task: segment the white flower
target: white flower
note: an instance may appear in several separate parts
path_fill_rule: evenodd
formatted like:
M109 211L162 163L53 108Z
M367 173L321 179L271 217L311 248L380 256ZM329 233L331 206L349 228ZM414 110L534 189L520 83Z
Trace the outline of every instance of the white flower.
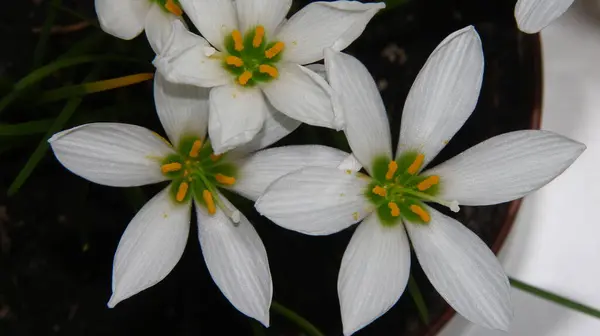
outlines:
M514 12L518 27L522 31L528 33L537 33L547 26L553 21L562 15L572 4L574 0L518 0Z
M255 201L272 181L291 171L314 164L336 167L348 156L345 152L321 146L295 146L267 149L251 154L255 150L270 145L293 130L298 124L286 124L278 112L270 110L265 127L254 140L243 147L221 156L215 155L205 138L208 115L208 94L206 89L168 83L159 75L155 81L155 95L159 118L172 144L144 127L114 123L95 123L81 126L55 134L49 141L58 160L68 169L87 180L104 185L123 187L136 186L170 180L169 185L146 204L133 219L124 232L115 255L113 270L113 294L108 304L112 308L118 303L157 283L167 276L182 256L188 236L192 202L195 206L198 222L198 233L203 255L212 278L223 293L238 310L268 326L272 291L272 285L267 256L263 244L252 225L219 193L218 188L226 188Z
M457 221L428 206L425 202L434 202L458 211L458 203L465 205L490 205L517 199L543 186L565 170L584 151L584 145L547 131L525 130L500 135L479 144L438 166L422 172L423 168L438 154L471 114L476 104L482 80L484 61L479 37L473 27L467 27L450 35L434 51L414 82L405 104L398 148L393 161L389 126L384 106L374 81L364 66L353 57L330 50L326 51L325 63L329 79L336 96L336 107L343 111L346 122L345 132L354 154L371 176L332 168L305 168L287 175L274 182L256 202L257 210L280 226L311 235L324 235L337 232L361 221L344 254L338 280L338 286L344 334L349 335L369 324L393 306L405 290L410 270L410 255L407 231L421 266L434 287L455 310L473 322L486 327L502 329L508 328L512 315L508 280L500 264L484 242Z
M331 104L330 87L324 79L303 65L322 60L325 47L331 47L336 50L343 50L360 35L369 21L386 4L382 3L365 4L353 1L313 2L287 20L285 18L293 0L180 0L183 8L203 37L190 33L179 21L174 24L173 33L164 51L157 56L154 62L158 70L171 82L212 88L210 95L209 135L216 153L222 153L251 140L261 130L270 105L291 118L313 125L340 129L343 121L335 115Z

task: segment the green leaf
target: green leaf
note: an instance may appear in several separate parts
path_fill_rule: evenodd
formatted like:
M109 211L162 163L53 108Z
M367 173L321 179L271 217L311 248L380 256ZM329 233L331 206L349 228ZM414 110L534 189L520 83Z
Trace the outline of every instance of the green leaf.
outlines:
M307 320L290 309L282 305L275 301L272 301L271 308L277 314L281 315L289 320L294 323L302 329L310 336L325 336L322 332Z
M15 136L37 134L46 132L50 128L54 121L53 119L42 119L40 120L30 121L17 124L0 124L0 136Z
M266 333L263 327L260 323L253 319L250 322L252 330L253 336L266 336Z
M427 325L429 322L429 313L423 297L421 292L417 284L417 283L412 275L410 275L408 283L408 289L411 296L417 308L419 316L424 324Z
M107 35L102 32L96 32L88 35L74 44L64 53L57 58L57 60L66 59L87 54L96 50L103 46L103 43Z
M132 187L130 188L124 188L122 189L128 202L130 205L134 213L137 213L144 205L148 200L146 196L141 187Z
M46 14L46 18L43 25L38 42L34 51L33 68L38 68L42 63L43 58L45 54L46 48L50 34L52 26L53 26L57 16L57 7L61 5L61 0L53 0L49 7Z
M401 5L404 5L410 1L411 0L385 0L386 6L382 11L384 10L388 10L392 9Z
M67 7L58 5L57 8L63 12L68 14L83 21L87 22L91 25L99 29L101 29L100 25L98 24L97 20L93 19L90 18L85 15L78 12Z

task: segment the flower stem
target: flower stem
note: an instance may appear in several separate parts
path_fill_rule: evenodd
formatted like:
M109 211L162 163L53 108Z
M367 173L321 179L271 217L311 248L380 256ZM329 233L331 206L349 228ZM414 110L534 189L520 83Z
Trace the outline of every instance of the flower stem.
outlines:
M301 328L310 336L325 336L322 332L307 320L293 311L289 309L275 301L273 301L271 305L271 309L275 312L281 315L297 325Z
M568 308L591 316L593 317L600 318L600 311L596 309L555 294L533 286L512 278L509 278L510 282L512 286L526 292Z

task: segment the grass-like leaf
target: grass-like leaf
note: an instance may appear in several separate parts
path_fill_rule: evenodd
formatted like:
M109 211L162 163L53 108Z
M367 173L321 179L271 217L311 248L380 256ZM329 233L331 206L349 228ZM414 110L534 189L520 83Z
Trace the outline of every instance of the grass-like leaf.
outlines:
M427 325L429 322L429 313L425 302L421 292L415 280L411 274L408 283L408 290L416 306L420 317L423 323Z

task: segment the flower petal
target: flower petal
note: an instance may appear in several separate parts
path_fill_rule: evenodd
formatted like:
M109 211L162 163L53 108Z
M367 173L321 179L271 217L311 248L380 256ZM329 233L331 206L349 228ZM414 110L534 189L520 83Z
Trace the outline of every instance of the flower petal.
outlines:
M519 29L527 33L537 33L563 14L572 4L575 0L519 0L515 7L514 13Z
M459 313L472 322L488 328L507 330L512 318L512 310L509 281L502 267L492 252L480 238L457 221L440 213L434 209L427 207L431 217L429 224L418 224L406 223L406 227L414 249L421 266L431 283L445 300Z
M145 0L95 0L95 8L101 28L107 33L122 39L129 40L139 35L144 29L147 14L150 9L152 2Z
M210 93L210 102L209 133L213 148L216 154L221 154L235 147L246 143L253 139L261 130L268 112L268 107L260 90L244 88L238 86L234 84L213 88Z
M208 214L204 208L196 203L196 207L198 218L198 234L203 255L208 269L214 281L227 299L242 313L257 320L267 327L269 326L269 310L272 298L272 283L267 256L264 245L254 228L245 216L241 215L239 223L235 224L219 208L214 215ZM233 208L226 199L221 198L228 207Z
M400 138L396 157L406 150L417 150L425 155L423 166L432 160L461 127L471 114L476 105L482 81L484 62L480 38L472 26L468 26L450 35L435 49L418 75L410 91L405 104L401 123Z
M144 185L166 180L160 169L160 163L163 158L174 152L165 140L151 131L139 126L116 123L93 123L76 127L56 134L48 140L53 150L55 155L62 165L75 174L95 183L111 186L123 187Z
M190 204L178 204L174 202L167 187L149 201L136 215L128 225L120 241L114 258L113 269L113 294L108 304L110 308L122 301L156 284L166 277L176 265L183 253L186 245L189 232L191 211Z
M224 41L226 36L230 34L233 30L238 29L238 24L236 16L236 11L232 0L180 0L183 9L201 34L216 48L221 51L224 51Z
M150 45L156 54L161 54L163 49L167 44L172 33L172 25L173 21L180 19L176 16L163 10L159 4L155 3L151 7L145 19L145 32Z
M513 200L523 196L546 185L569 167L585 149L585 145L549 131L525 130L503 134L487 140L471 148L425 173L427 175L439 175L441 181L440 198L448 200L455 200L464 205L485 205L496 204Z
M216 51L208 43L205 39L190 32L185 27L181 21L177 20L172 23L172 33L166 46L153 62L156 67L165 77L169 81L174 83L195 85L202 87L210 87L224 85L231 81L231 77L222 66L220 57L211 57Z
M255 201L260 197L271 183L281 177L291 172L310 166L328 167L335 168L349 155L341 150L329 147L317 145L298 145L273 148L260 151L242 159L235 160L234 162L238 170L238 178L235 184L230 188L234 191L245 197Z
M353 154L349 154L337 167L338 169L343 170L350 170L356 172L360 171L362 169L362 165L361 164L356 158Z
M284 176L272 183L258 200L255 205L257 211L278 225L288 229L311 235L326 235L340 231L358 222L372 211L372 206L363 194L370 181L350 171L343 171L336 168L314 167L307 167Z
M155 102L159 118L171 142L177 146L182 135L194 135L205 139L208 123L208 118L209 114L208 105L209 89L189 85L169 83L158 71L155 76L154 85L154 92Z
M282 22L289 10L292 4L292 0L246 0L244 1L236 1L237 11L239 22L239 28L244 32L257 26L258 25L262 25L267 33L267 37L270 39L274 36L269 36L268 34L274 34L277 27Z
M407 284L410 272L410 249L408 239L403 225L387 226L379 221L378 216L374 214L366 218L357 228L344 254L338 278L338 294L340 301L344 335L350 335L369 324L389 310L398 300L404 291Z
M282 57L286 61L301 64L306 64L315 62L324 58L324 49L330 47L338 51L343 50L361 35L369 21L380 9L385 8L385 3L363 3L356 1L335 1L329 2L322 1L311 3L292 16L282 28L278 34L277 39L284 42L286 47Z
M263 91L271 103L276 109L290 117L311 125L333 128L339 128L331 102L331 88L322 77L310 70L300 65L288 63L279 65L279 77L263 87Z
M368 172L372 174L372 166L375 158L384 156L390 160L392 156L391 139L389 124L384 105L374 80L364 65L355 58L349 55L334 51L328 47L325 53L328 78L334 93L333 104L336 111L343 116L345 124L345 133L353 153L362 164Z

